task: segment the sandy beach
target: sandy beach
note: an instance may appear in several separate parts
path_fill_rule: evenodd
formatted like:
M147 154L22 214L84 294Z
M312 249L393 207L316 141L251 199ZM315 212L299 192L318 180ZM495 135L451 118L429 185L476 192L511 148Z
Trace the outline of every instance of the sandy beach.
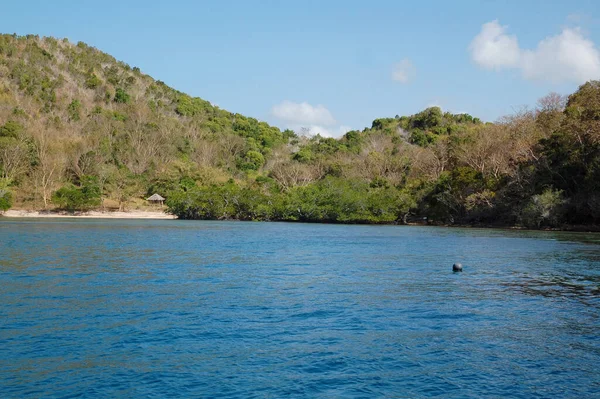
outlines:
M109 212L96 211L80 212L71 213L67 212L49 211L12 210L9 210L0 215L0 217L19 218L80 218L113 219L175 219L178 217L159 211L129 211L121 212L117 211Z

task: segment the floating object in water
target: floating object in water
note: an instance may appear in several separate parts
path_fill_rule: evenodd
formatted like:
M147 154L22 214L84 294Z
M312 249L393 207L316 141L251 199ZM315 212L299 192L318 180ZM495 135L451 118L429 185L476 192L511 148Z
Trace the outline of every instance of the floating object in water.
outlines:
M463 267L461 263L455 263L452 268L453 272L461 272L463 271Z

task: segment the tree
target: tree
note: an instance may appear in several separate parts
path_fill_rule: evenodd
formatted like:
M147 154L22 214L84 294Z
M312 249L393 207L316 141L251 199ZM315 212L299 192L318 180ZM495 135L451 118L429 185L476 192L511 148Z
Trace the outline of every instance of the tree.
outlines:
M513 143L509 138L507 131L500 126L483 126L464 136L464 139L461 144L457 146L458 159L463 165L467 165L482 174L483 177L491 177L498 179L503 175L509 173L511 164L511 147Z
M523 211L521 216L521 220L524 225L531 228L539 228L545 226L550 227L554 227L558 226L562 219L563 206L566 202L562 197L562 192L548 189L541 194L533 196Z
M124 104L126 104L130 102L130 96L125 90L121 88L117 88L115 94L114 98L114 102Z
M52 195L52 202L58 206L59 208L71 211L78 210L87 210L99 206L101 201L100 197L101 193L96 177L86 176L82 178L81 185L78 187L72 184L68 184L62 187Z
M55 139L56 131L45 126L38 126L34 130L33 145L35 160L35 166L32 171L33 178L37 193L41 196L44 208L47 208L52 193L62 178L66 164L66 160L59 142Z
M11 208L12 204L12 194L10 190L8 189L8 185L6 181L0 180L0 213L2 213L6 211Z
M436 106L428 108L412 117L411 118L410 124L413 128L425 130L433 128L438 126L442 124L443 118L443 114L441 108Z
M30 164L30 147L29 143L26 139L0 138L0 177L10 182L17 182L28 171Z
M259 151L248 151L240 164L240 169L245 170L256 170L260 169L263 165L265 161L264 157Z
M132 198L142 194L143 189L140 185L140 181L125 167L112 167L107 173L107 177L106 186L112 197L118 201L119 205L119 211L124 211L127 203Z
M584 84L573 94L569 97L559 129L546 139L540 140L542 157L536 178L537 184L540 188L538 193L549 186L555 190L562 191L564 198L569 201L565 213L568 222L587 224L600 222L600 85L600 81L592 81Z

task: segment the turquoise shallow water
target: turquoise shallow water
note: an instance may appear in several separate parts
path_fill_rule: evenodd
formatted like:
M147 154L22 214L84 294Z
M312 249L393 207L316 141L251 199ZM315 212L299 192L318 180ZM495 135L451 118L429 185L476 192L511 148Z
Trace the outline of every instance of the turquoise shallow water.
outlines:
M0 398L187 397L263 398L295 397L368 398L473 398L484 397L547 398L600 397L600 235L394 226L350 226L273 223L83 220L4 220L0 220ZM461 260L466 271L452 274L451 265Z

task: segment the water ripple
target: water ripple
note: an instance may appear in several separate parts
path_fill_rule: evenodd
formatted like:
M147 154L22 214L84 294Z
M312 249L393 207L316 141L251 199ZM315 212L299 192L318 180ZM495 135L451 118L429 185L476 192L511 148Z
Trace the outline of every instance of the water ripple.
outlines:
M245 223L150 221L52 220L1 221L0 233L0 396L8 398L185 397L256 398L282 397L389 398L468 398L491 397L538 398L600 397L600 381L596 372L600 359L600 251L598 235L466 229L418 228L391 226L339 226L272 223ZM448 269L457 260L465 264L465 273L454 274Z

